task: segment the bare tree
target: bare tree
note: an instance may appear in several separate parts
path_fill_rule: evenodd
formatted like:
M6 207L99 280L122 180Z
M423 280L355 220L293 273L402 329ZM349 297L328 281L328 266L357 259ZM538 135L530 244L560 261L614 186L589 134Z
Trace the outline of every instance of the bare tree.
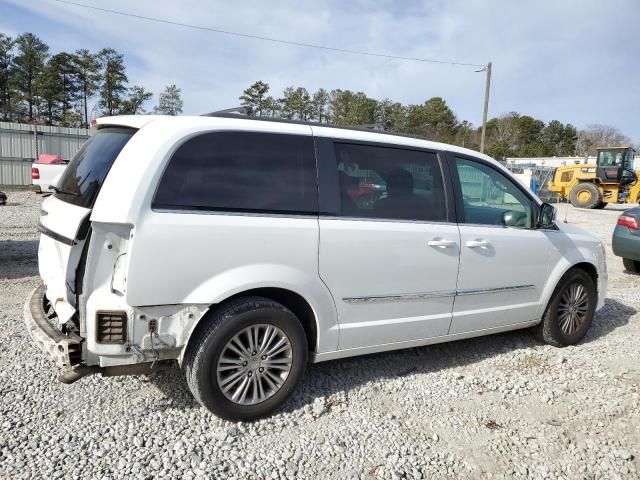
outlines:
M609 125L593 124L578 132L578 138L576 148L578 156L596 155L596 149L601 147L622 146L630 145L632 143L630 138L623 134L615 127Z

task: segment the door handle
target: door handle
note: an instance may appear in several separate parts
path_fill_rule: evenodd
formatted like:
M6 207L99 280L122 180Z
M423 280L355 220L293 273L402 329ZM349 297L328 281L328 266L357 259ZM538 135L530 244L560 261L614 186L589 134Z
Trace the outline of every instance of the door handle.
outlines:
M489 241L483 240L470 240L466 242L465 241L465 246L469 247L470 248L487 248L491 245Z
M440 248L450 248L455 246L458 244L454 241L442 239L433 239L435 240L428 241L428 246Z

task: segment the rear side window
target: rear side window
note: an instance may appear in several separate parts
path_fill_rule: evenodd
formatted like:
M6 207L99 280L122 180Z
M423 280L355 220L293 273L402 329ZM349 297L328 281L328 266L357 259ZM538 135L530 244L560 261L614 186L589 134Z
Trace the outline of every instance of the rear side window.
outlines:
M335 148L340 185L341 216L427 221L446 221L446 205L442 174L437 154L429 152L388 147L340 143L335 143Z
M104 181L115 160L128 141L135 134L136 130L127 128L105 128L100 130L92 137L87 140L68 165L60 179L55 196L63 201L87 208L91 208Z
M179 147L170 160L158 187L153 204L154 208L298 213L303 214L316 214L318 210L317 176L313 142L310 136L248 132L214 132L192 138Z

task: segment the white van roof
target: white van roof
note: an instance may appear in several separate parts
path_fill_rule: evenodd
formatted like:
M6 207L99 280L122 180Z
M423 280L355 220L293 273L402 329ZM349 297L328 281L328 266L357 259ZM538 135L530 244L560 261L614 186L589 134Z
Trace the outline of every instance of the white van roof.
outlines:
M313 135L345 139L386 143L449 151L475 156L497 163L494 159L477 151L449 144L427 140L419 137L392 132L381 132L363 128L306 122L257 118L253 118L231 114L223 114L208 116L181 116L159 115L128 115L103 117L96 120L94 127L111 126L121 126L139 129L156 120L161 120L175 122L177 128L204 127L208 125L218 130L223 122L229 126L236 125L247 129L247 122L260 122L260 131L286 132L291 134L291 125L305 125L309 126Z
M247 118L235 115L195 116L133 115L99 118L93 126L94 130L109 126L131 127L139 130L125 146L114 163L103 185L94 207L91 219L95 221L117 223L134 223L139 216L144 205L150 204L154 190L147 187L152 183L157 182L163 172L158 167L178 143L191 136L212 131L231 130L290 134L337 138L347 141L361 141L453 152L483 159L493 164L506 175L518 181L506 168L488 156L472 150L452 145L430 141L405 135L378 132L362 129L331 126L290 121L277 121Z

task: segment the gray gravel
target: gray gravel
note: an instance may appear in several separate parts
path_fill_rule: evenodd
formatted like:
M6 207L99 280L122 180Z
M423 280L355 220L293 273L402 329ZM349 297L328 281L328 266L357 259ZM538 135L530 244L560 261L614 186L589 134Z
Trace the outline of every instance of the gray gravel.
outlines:
M640 354L639 277L623 272L621 261L610 252L610 235L621 206L589 212L569 209L569 220L599 235L607 242L610 279L607 306L598 314L587 338L576 347L558 349L536 343L527 332L516 332L477 339L339 361L311 366L295 397L279 415L251 424L233 424L214 417L194 402L178 372L148 377L85 378L70 387L55 382L55 368L30 344L22 326L21 311L27 293L37 284L37 221L40 198L31 192L9 192L9 205L0 210L0 478L245 478L256 479L297 478L410 478L581 478L594 479L639 478L640 466Z

